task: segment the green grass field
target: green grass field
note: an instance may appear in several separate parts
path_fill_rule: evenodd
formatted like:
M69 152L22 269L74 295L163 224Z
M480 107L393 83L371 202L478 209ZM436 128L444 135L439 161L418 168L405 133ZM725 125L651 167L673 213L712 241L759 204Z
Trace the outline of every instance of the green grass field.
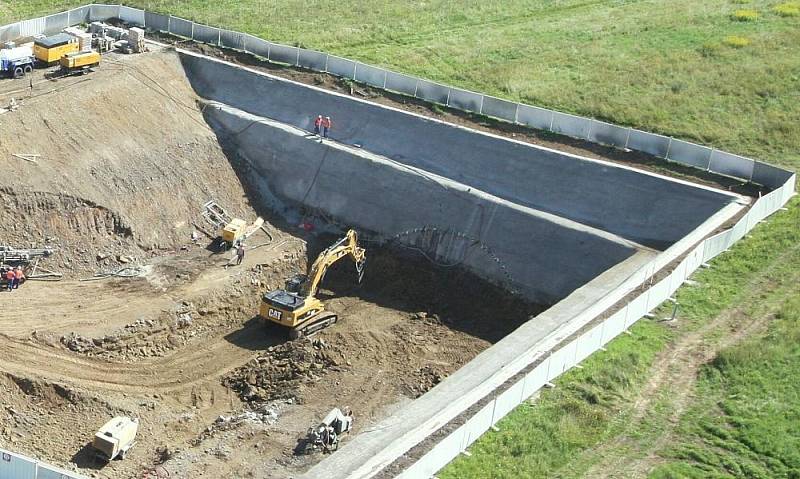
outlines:
M800 121L800 53L800 16L783 15L774 9L778 1L674 0L576 0L432 1L419 2L332 0L151 0L126 3L250 33L270 40L314 48L474 90L693 140L734 152L793 166L800 166L800 139L795 130ZM0 0L0 21L9 21L55 11L82 4L72 0ZM743 9L760 13L755 21L737 21L731 15ZM728 37L739 37L750 43L742 47Z
M723 0L523 0L450 2L434 0L424 2L297 0L153 0L127 3L257 35L266 39L318 49L465 88L691 140L796 169L800 168L800 5L797 1ZM500 432L486 434L471 448L472 456L459 458L439 475L443 478L592 477L800 477L800 324L800 202L794 201L789 211L778 214L696 276L698 285L679 290L680 314L677 323L638 322L631 336L623 336L586 361L584 369L570 371L533 403L520 407L500 424ZM63 10L81 1L0 0L0 23Z

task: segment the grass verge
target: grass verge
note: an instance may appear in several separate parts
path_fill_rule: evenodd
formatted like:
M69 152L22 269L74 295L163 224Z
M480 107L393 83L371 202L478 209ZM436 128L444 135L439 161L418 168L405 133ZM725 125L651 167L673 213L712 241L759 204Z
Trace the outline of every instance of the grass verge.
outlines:
M699 284L678 290L680 309L678 325L641 320L632 328L633 336L622 336L609 343L607 352L598 352L585 361L583 370L573 370L558 379L556 389L544 390L536 402L519 407L499 424L500 432L489 432L471 447L472 457L459 457L437 476L444 478L584 477L598 475L597 465L606 472L624 464L619 477L628 477L638 468L646 473L654 468L656 477L680 477L691 472L699 477L715 472L729 473L722 465L735 463L734 452L719 451L707 441L710 431L724 431L742 458L738 471L762 471L761 478L793 471L796 454L789 451L800 439L798 411L800 384L793 373L786 373L798 353L796 307L800 302L796 286L800 276L795 267L800 261L800 201L795 200L790 211L778 213L765 225L758 226L751 236L715 260L711 269L698 271L693 277ZM702 367L699 384L686 386L699 392L685 391L692 397L705 398L691 404L678 416L680 427L675 431L675 384L669 381L654 389L646 389L657 360L667 360L661 353L689 335L698 334L698 344L711 346L726 339L727 328L702 328L716 318L730 315L728 326L766 314L784 318L770 325L769 334L726 349L706 367ZM667 434L675 437L674 444L646 455L647 449ZM758 445L775 437L787 444L782 455L774 449ZM650 401L647 409L637 412L642 400ZM759 350L758 361L747 361L747 357ZM757 376L763 380L745 387L746 382ZM776 334L786 339L779 346L775 341ZM752 417L753 410L762 410L765 415ZM676 350L676 354L691 354L691 351ZM762 368L769 361L774 361L770 368ZM644 390L653 398L642 398Z

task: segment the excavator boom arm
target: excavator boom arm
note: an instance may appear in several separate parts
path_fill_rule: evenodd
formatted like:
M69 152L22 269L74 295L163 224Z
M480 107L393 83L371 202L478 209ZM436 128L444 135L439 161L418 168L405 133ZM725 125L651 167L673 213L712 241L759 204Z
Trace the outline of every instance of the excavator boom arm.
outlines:
M351 228L344 237L323 251L317 258L310 269L303 293L304 297L312 297L316 295L320 284L328 268L336 262L346 256L351 256L356 266L357 272L361 273L361 269L365 260L365 250L358 245L357 233Z

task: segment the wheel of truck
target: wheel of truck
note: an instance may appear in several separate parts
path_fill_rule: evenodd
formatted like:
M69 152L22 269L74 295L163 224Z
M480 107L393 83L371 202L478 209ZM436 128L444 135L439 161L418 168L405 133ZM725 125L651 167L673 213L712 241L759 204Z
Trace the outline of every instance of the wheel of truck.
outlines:
M33 66L29 64L24 66L24 72L25 74L29 74L33 72Z
M23 67L19 66L18 66L14 68L13 73L13 78L18 79L16 78L20 78L24 76L24 71Z

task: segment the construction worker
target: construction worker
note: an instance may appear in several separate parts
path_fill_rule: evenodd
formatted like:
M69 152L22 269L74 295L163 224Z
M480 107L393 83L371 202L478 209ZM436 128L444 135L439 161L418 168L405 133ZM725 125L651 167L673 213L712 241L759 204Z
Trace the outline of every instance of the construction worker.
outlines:
M15 278L14 272L12 268L8 268L7 270L3 269L3 278L5 278L7 282L7 288L9 292L12 290L14 278Z
M323 118L322 115L318 115L314 122L314 127L315 135L319 136L320 134L321 126L323 122Z
M327 138L330 130L332 126L332 124L331 120L329 116L327 116L322 120L323 136L325 138Z
M243 261L245 253L245 248L243 243L239 243L236 253L237 257L237 265L241 265Z
M17 289L22 281L23 281L25 277L21 267L17 266L16 270L14 272L14 289Z

